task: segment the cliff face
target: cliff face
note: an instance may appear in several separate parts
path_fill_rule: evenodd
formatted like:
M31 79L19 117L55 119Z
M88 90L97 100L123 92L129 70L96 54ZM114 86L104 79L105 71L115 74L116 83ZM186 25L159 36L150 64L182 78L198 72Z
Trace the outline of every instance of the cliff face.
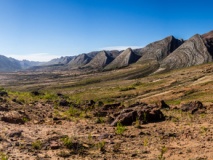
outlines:
M201 36L197 34L191 38L184 43L178 48L168 56L161 62L160 68L163 69L172 69L185 67L202 64L205 63L210 62L212 61L212 57L207 48Z
M213 31L211 31L207 33L202 35L201 37L203 38L204 43L206 46L208 50L208 51L211 55L213 58Z

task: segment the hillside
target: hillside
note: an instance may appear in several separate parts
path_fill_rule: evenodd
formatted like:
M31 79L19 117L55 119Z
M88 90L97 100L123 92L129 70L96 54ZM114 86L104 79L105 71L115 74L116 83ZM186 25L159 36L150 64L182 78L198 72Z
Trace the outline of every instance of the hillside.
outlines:
M160 65L161 70L163 69L168 70L178 68L188 67L191 66L212 62L212 56L208 51L207 47L205 45L203 40L201 36L197 34L188 40L186 41L178 48L168 56L161 62L161 67Z

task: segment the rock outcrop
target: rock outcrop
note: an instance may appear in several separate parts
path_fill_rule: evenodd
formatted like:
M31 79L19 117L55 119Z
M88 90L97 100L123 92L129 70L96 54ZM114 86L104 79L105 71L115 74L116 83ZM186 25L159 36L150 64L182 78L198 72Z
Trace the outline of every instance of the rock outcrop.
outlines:
M202 102L198 101L193 101L182 105L181 108L182 111L186 112L190 112L192 114L199 112L197 113L201 112L199 113L205 112L206 108L207 107L203 106Z
M144 103L139 103L141 104L136 104L131 107L124 109L120 112L113 115L115 117L112 123L111 122L111 126L115 126L118 124L116 123L121 123L123 125L130 125L137 120L141 121L143 123L156 122L160 121L165 120L165 118L163 114L157 106L150 106Z
M140 56L134 53L131 48L129 48L127 49L117 56L110 64L105 67L105 70L117 69L120 68L125 67L131 64L136 62L140 57Z

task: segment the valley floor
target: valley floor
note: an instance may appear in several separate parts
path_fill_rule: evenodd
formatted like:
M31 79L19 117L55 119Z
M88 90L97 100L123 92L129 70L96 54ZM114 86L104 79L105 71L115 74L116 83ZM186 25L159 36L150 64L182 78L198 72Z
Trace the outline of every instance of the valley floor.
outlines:
M147 66L131 66L128 68L107 72L83 74L79 73L72 74L67 72L41 73L8 73L0 74L1 83L0 96L0 159L40 159L86 159L90 160L99 159L119 159L124 159L171 160L213 160L213 155L213 64L207 64L144 77L140 70ZM137 102L143 102L154 105L163 99L171 108L161 110L165 117L165 121L144 124L138 121L129 126L116 126L114 127L109 124L106 116L95 116L95 114L102 106L117 104L126 108ZM192 101L201 101L205 107L205 111L193 114L180 110L182 105ZM134 74L135 79L130 76Z

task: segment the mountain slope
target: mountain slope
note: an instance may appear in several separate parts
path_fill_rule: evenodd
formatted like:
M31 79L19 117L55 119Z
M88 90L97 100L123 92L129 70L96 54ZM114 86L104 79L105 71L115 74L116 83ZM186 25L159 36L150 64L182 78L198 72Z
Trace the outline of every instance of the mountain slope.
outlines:
M208 51L207 47L206 47L204 42L201 36L197 34L188 40L173 52L163 60L160 66L160 70L167 70L185 67L201 64L205 63L210 62L212 61L212 57Z
M52 60L42 64L43 65L47 66L50 65L63 64L67 64L75 57L73 56L64 56L66 57L62 57L53 59Z
M90 62L92 58L90 57L86 54L81 54L77 56L72 59L68 64L69 67L72 68L76 68L81 67L85 65Z
M102 51L96 55L87 65L84 66L87 67L95 69L102 69L111 62L114 60L112 59L114 59L112 54L110 53L105 52L107 51Z
M179 40L173 37L172 35L161 40L154 42L139 50L138 49L138 53L142 56L138 61L138 63L140 63L144 61L151 60L161 61L162 60L166 57L172 52L180 46L183 42L183 40Z
M131 64L136 62L140 57L140 56L134 53L131 48L129 48L127 49L117 56L110 64L105 67L105 70L109 70L114 69L125 67Z
M22 68L18 60L11 58L6 57L2 55L0 55L0 71L3 72L17 71L22 69Z

